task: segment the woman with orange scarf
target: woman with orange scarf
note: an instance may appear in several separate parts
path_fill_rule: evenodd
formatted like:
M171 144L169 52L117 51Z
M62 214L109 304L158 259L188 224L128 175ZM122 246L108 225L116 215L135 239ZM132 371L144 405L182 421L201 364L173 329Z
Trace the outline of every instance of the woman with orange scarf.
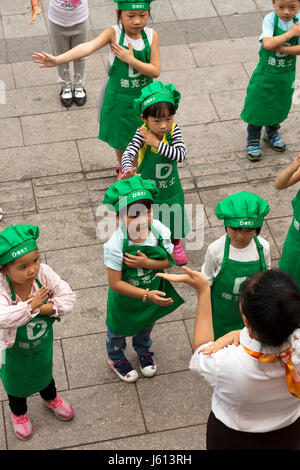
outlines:
M183 266L184 274L179 275L165 274L156 274L172 282L183 282L197 289L198 301L194 330L193 343L194 352L189 367L191 371L203 377L213 387L212 408L207 425L207 450L300 450L300 352L300 292L290 276L280 271L270 270L258 273L247 279L240 294L240 312L246 328L229 333L214 343L210 295L210 288L207 280L199 273Z

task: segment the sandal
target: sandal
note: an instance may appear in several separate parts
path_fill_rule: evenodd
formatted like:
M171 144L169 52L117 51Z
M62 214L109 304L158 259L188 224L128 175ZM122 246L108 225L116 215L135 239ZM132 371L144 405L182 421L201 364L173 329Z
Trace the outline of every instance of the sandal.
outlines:
M255 161L259 161L261 157L261 149L259 145L249 145L251 146L247 146L247 156L249 160L255 162Z
M0 222L2 220L3 216L3 211L1 207L0 208Z

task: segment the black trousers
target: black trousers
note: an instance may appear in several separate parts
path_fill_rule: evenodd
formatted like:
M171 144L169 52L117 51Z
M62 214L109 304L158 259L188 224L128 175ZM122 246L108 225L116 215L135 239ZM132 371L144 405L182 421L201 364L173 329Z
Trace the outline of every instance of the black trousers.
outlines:
M21 416L27 412L27 397L19 398L21 397L16 397L9 395L8 395L10 411L17 416ZM45 400L49 401L54 399L57 395L54 379L52 377L52 379L49 385L44 389L39 392L42 398Z
M206 440L207 450L300 450L300 418L292 424L286 427L273 431L262 433L255 433L236 431L226 426L216 418L212 411L208 419Z

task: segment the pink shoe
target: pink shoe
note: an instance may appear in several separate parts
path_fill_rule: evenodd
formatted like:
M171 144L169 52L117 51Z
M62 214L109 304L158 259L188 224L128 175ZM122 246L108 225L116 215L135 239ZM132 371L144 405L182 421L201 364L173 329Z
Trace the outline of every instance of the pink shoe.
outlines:
M73 407L59 396L58 396L53 400L49 401L43 400L43 404L48 408L53 411L57 418L64 421L68 421L72 419L74 415L74 412Z
M174 245L174 251L173 249L176 266L177 265L181 266L187 264L187 257L184 249L182 243L178 243L180 244Z
M28 416L26 412L24 415L18 416L14 415L10 410L10 415L15 433L18 438L24 440L30 438L34 433L34 429Z

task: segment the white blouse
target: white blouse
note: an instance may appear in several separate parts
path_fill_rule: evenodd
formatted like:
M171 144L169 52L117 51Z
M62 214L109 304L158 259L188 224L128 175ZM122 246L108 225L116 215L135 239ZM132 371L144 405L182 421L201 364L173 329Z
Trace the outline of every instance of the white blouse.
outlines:
M266 363L259 362L245 351L242 345L254 351L266 353L277 353L289 347L290 343L286 343L276 348L267 346L253 339L249 335L246 327L240 332L240 346L230 345L211 355L205 355L200 352L204 345L198 348L192 356L189 367L191 371L201 376L213 387L212 410L217 419L230 428L240 431L257 433L273 431L289 425L296 421L300 415L300 400L292 396L287 388L285 377L285 368L282 362Z

